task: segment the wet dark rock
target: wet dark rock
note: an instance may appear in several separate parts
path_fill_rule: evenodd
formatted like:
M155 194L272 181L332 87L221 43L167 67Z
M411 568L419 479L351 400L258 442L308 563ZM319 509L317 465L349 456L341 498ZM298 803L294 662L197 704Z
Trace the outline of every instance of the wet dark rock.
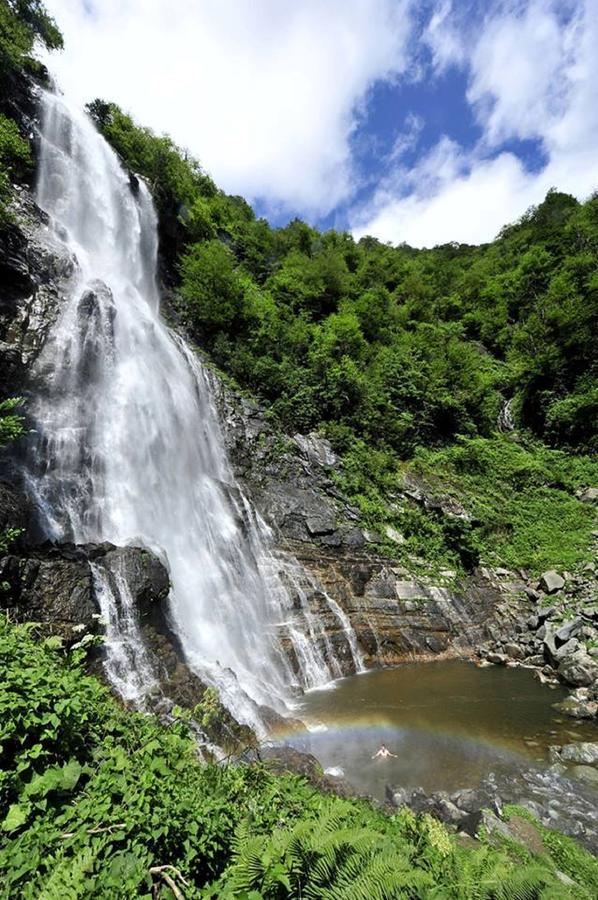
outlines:
M288 774L296 774L302 776L317 789L343 796L354 796L355 792L349 783L343 778L325 775L321 765L314 756L286 745L273 745L260 747L256 754L256 758L261 762L272 772L277 775Z
M169 576L160 562L147 550L131 547L121 548L108 543L82 545L46 543L37 547L18 547L0 560L0 581L4 583L4 589L0 594L0 607L9 610L15 621L38 621L44 633L59 635L67 642L78 639L81 624L90 632L99 632L98 617L100 611L96 601L91 563L98 562L110 567L115 566L126 576L133 598L142 612L153 603L160 604L169 593Z
M14 529L25 530L28 526L31 514L31 506L29 501L25 494L20 491L12 484L0 481L0 534L8 529Z
M163 563L152 553L144 548L130 547L113 547L104 554L104 562L113 571L117 570L121 573L133 595L136 607L141 617L153 614L153 606L161 604L167 599L170 589L170 582L168 573Z
M92 632L98 632L98 627L93 615L100 613L94 599L91 572L88 562L77 560L63 554L60 548L52 547L22 555L10 554L0 560L0 580L5 587L0 596L0 606L9 611L14 621L31 621L40 622L43 633L60 635L67 642L77 640L77 626L83 625Z
M60 309L66 286L74 271L74 261L64 246L56 241L47 227L45 214L35 205L29 192L24 188L16 188L11 209L14 221L0 232L0 281L2 285L0 296L0 396L20 395L29 389L32 365L39 355Z

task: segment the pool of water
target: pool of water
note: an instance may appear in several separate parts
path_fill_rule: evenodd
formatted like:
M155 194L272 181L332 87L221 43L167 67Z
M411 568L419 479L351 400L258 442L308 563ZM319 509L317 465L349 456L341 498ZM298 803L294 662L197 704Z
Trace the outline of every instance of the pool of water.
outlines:
M306 693L296 713L311 731L290 736L288 742L315 755L324 767L344 776L357 791L383 799L388 785L450 791L479 786L490 776L502 785L509 801L520 799L518 791L533 796L537 786L549 807L560 793L565 807L572 792L579 798L581 817L595 806L596 794L587 785L556 777L550 770L549 745L598 740L598 727L560 715L552 705L568 696L564 688L543 686L528 669L494 667L480 668L464 661L444 661L375 670L339 681L329 688ZM383 741L397 758L371 759Z

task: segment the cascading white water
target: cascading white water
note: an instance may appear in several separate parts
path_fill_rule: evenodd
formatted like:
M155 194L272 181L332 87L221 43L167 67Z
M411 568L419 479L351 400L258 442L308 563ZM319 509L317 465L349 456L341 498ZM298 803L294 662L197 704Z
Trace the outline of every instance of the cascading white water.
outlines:
M133 186L117 157L86 116L55 93L43 93L38 203L49 214L51 230L70 248L78 263L68 298L37 365L36 380L42 386L33 410L37 435L29 481L48 537L57 540L144 545L156 552L167 565L171 579L170 616L190 666L220 689L223 700L240 720L255 724L255 703L264 703L283 712L289 707L289 687L295 679L280 641L282 633L292 642L304 687L318 686L341 673L332 651L304 601L296 608L280 574L285 565L271 552L269 532L239 492L228 464L208 381L199 361L159 318L159 297L156 280L157 222L150 194L142 180ZM119 691L137 698L152 681L140 633L123 585L98 571L95 576L103 611L108 617L108 671ZM352 629L339 607L329 602L346 634L356 669L362 665Z

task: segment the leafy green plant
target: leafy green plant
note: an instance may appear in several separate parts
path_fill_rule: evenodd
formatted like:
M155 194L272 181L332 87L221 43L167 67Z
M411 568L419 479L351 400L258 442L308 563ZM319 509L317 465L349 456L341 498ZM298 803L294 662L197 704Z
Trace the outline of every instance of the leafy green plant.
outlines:
M16 412L23 404L23 398L11 398L0 401L0 447L21 437L24 433L24 418L20 413Z

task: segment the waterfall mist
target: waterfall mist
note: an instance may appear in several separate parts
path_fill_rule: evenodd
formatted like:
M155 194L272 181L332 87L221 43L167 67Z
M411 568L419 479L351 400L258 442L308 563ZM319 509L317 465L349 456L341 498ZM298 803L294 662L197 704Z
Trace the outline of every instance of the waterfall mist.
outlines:
M86 115L56 93L43 93L38 202L49 217L49 227L76 257L76 272L59 318L36 365L37 396L32 409L36 432L32 441L28 479L45 534L52 540L146 545L167 565L172 580L168 615L191 668L220 690L223 701L239 720L260 725L256 704L266 704L284 713L290 706L291 686L297 679L281 646L281 636L291 641L302 687L319 686L341 673L303 594L288 590L299 564L274 553L270 533L239 490L229 466L209 384L199 360L161 320L156 276L157 220L149 190L141 178L135 191L117 157ZM107 671L118 691L138 702L155 681L136 617L120 574L97 571L94 576L101 609L107 620ZM362 665L352 629L337 604L330 606L345 631L357 669Z

